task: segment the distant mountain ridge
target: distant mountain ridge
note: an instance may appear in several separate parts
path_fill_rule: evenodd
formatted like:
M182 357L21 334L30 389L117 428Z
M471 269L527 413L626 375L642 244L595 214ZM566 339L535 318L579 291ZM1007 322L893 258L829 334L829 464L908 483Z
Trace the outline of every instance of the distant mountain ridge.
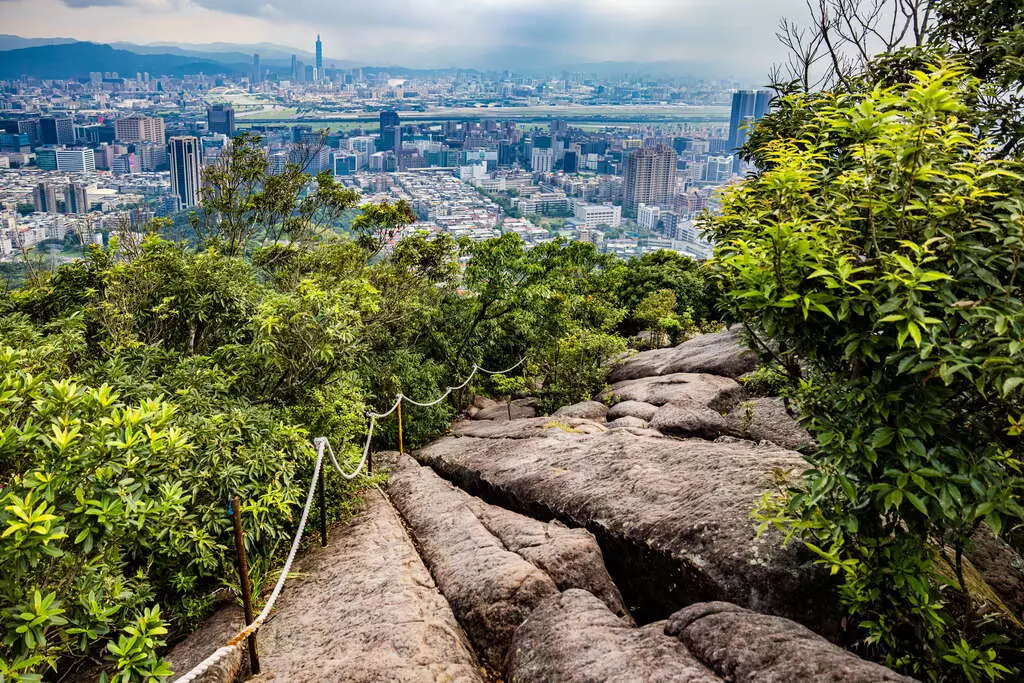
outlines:
M168 75L179 76L202 73L215 74L233 74L245 69L245 65L233 65L181 55L163 54L139 54L125 50L116 49L108 45L85 42L74 42L65 44L55 44L9 50L0 52L0 79L12 79L24 76L46 79L71 79L87 77L90 72L114 72L133 75L138 72L147 72L154 76Z

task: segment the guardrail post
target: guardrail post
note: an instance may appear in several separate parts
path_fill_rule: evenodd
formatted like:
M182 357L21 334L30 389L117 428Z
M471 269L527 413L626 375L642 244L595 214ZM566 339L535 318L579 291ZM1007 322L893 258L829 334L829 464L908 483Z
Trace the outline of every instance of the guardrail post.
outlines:
M242 527L239 496L233 494L231 502L231 514L233 522L237 561L246 627L254 622L250 580L244 541L244 532ZM257 648L256 634L252 633L247 638L250 673L255 675L260 673L260 666Z

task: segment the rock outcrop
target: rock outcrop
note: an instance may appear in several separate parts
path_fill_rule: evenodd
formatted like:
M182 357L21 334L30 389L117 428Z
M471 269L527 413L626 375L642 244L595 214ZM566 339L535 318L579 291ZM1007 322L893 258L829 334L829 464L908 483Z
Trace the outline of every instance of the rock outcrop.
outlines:
M727 602L696 603L670 616L664 633L678 638L695 657L724 679L733 683L753 683L798 681L813 683L910 683L914 680L895 673L883 666L865 660L831 643L802 626L790 620L749 611Z
M738 332L735 328L725 332L701 335L672 348L654 350L641 353L628 359L612 371L608 381L617 382L639 378L678 373L706 373L735 378L753 370L757 364L757 355L739 342Z
M681 642L662 633L664 621L636 629L618 618L599 600L583 590L569 590L551 598L541 604L517 631L509 655L506 679L511 683L530 683L545 681L564 683L641 682L721 683L721 679L714 675L690 654Z
M388 489L392 501L408 525L435 580L482 657L493 670L501 670L514 631L543 599L556 594L563 588L582 587L601 595L616 612L626 616L626 609L604 566L601 552L592 536L582 529L571 529L559 524L546 524L487 504L455 488L407 456L391 453L379 459L392 469Z
M608 407L603 403L596 401L586 401L567 406L561 407L552 414L556 417L566 417L586 419L598 421L604 420L609 411Z
M704 373L678 373L662 376L646 377L614 383L601 397L616 403L624 401L634 401L659 406L671 403L682 403L704 407L720 412L728 412L739 400L742 393L742 386L733 379Z
M302 555L293 570L297 576L289 581L271 620L259 631L259 646L263 673L252 681L402 681L427 683L440 680L475 683L483 680L477 661L446 600L442 597L391 505L377 490L365 493L365 509L349 524L334 527L327 548L314 545Z
M803 459L795 452L749 441L713 442L700 439L679 440L650 437L619 428L592 434L542 428L534 419L491 424L476 422L422 449L416 457L466 490L510 508L543 519L555 518L590 529L601 541L607 563L620 588L639 609L640 620L662 618L681 607L697 601L727 600L750 608L797 619L828 632L835 626L829 598L831 586L795 543L784 549L772 532L756 538L750 512L760 494L771 487L778 472L803 468Z
M786 408L782 398L768 397L770 398L756 398L742 401L726 416L727 434L755 441L767 440L785 448L798 449L813 447L813 440L809 433L799 425Z

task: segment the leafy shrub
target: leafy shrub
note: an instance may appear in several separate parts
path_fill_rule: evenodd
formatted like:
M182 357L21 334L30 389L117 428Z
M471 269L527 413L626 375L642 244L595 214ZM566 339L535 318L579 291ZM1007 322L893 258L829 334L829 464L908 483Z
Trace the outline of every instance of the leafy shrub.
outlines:
M913 83L846 95L795 96L782 104L805 112L793 137L770 140L760 150L766 170L726 194L722 216L710 220L709 228L718 243L716 263L732 313L778 344L775 357L788 372L807 425L820 446L800 486L762 504L761 519L799 537L842 582L841 597L852 617L861 650L907 672L931 679L991 680L1008 673L998 649L1014 628L1009 617L987 613L965 582L964 557L982 523L999 533L1024 518L1018 422L1024 414L1024 310L1019 274L1023 243L1024 185L1019 166L995 160L962 120L977 85L955 66L915 73Z

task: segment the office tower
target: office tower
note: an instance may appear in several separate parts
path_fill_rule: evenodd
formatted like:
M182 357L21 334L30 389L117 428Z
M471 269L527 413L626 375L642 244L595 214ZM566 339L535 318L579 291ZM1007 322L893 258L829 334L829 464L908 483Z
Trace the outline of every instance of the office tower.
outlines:
M41 148L36 150L36 162L39 169L46 171L57 171L57 150L54 148Z
M193 208L199 204L201 175L200 166L200 152L198 139L193 136L171 137L169 144L169 157L171 172L171 184L172 194L177 198L182 209Z
M33 202L36 212L53 213L57 211L56 195L53 187L45 183L39 183L33 191Z
M89 208L87 190L85 185L78 183L67 185L64 190L65 213L72 214L83 214L87 213Z
M39 120L41 142L45 145L70 145L75 143L74 125L73 120L69 117L47 117Z
M259 85L262 81L262 74L260 56L257 52L253 56L253 74L252 83L255 85Z
M112 161L111 166L111 171L113 175L117 176L136 173L140 171L139 159L135 153L124 153L115 156Z
M94 173L96 170L95 155L93 149L56 149L56 160L57 170L75 173Z
M730 118L729 134L725 152L736 153L749 137L750 127L766 114L769 108L770 96L769 91L761 90L757 91L741 90L733 94ZM734 166L734 171L738 173L741 160L739 155L735 153Z
M507 141L501 141L498 145L498 166L510 166L514 164L516 159L516 152L515 145Z
M299 81L298 68L299 63L297 59L297 55L291 55L290 72L290 79L294 82Z
M685 137L674 137L673 140L672 145L677 154L681 154L687 150L690 140L689 138Z
M534 135L533 138L532 145L534 149L552 149L552 137L549 135Z
M673 149L664 145L654 148L640 148L633 151L624 158L624 210L628 216L635 217L641 204L652 206L666 206L673 195L677 157Z
M207 107L208 130L212 133L222 134L232 138L235 134L235 113L232 105L228 104L215 104Z
M735 159L733 155L723 156L719 156L709 155L706 160L705 173L705 180L711 182L722 183L729 179L733 172Z
M401 133L400 118L397 112L389 110L380 112L380 143L377 148L381 151L388 151L393 150L397 152L401 152ZM398 145L396 150L396 141L397 139Z
M322 42L319 34L318 33L315 45L315 80L320 81L324 80L323 59L323 55Z
M565 151L563 158L562 166L565 173L576 173L578 170L579 159L577 151Z
M166 142L164 119L157 117L148 117L139 113L114 121L115 138L119 141L129 143L153 142L162 145Z

